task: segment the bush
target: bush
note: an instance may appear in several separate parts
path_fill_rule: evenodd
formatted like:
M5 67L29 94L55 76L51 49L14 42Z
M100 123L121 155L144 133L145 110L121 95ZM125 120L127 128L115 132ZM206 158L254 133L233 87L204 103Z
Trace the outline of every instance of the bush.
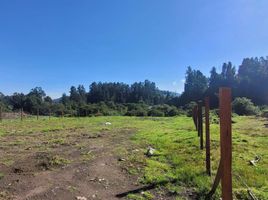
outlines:
M261 116L267 118L268 118L268 110L264 110L263 109L262 114Z
M137 104L133 103L128 104L126 105L127 107L127 111L125 115L128 116L147 116L148 114L147 109L148 111L148 106L145 104L141 103Z
M214 110L210 110L210 122L213 124L219 124L219 110L217 109L212 109Z
M154 108L150 110L148 114L149 116L160 117L164 117L165 115L166 114L162 111L156 108Z
M241 98L239 97L235 99L232 104L233 112L234 112L239 115L254 115L259 114L260 111L259 108L254 105L251 100L244 97Z
M129 111L124 115L129 116L147 116L147 111L143 110L132 110L130 111Z
M172 116L170 117L175 116L180 115L180 114L179 110L175 107L172 106L168 111L166 115L167 116Z
M268 118L268 105L262 105L264 106L260 106L261 114L262 117L264 117Z
M163 105L158 105L149 107L149 110L148 115L151 116L161 117L168 116L172 117L173 116L179 115L183 112L180 110L180 112L178 108L174 106L170 106L166 104L161 104Z
M197 103L193 101L189 103L184 106L184 110L185 110L188 117L192 117L193 113L193 109L197 104Z

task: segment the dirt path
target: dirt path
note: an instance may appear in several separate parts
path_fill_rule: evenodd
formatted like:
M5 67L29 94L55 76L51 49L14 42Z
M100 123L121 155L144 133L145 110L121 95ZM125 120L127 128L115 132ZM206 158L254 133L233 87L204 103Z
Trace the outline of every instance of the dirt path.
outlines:
M42 165L37 165L39 157L47 157L46 153L34 152L29 153L17 161L10 167L4 165L0 166L0 170L6 175L0 180L0 188L1 190L0 199L33 200L68 200L81 199L79 200L92 199L111 199L109 200L117 199L116 194L137 188L136 178L127 174L121 167L115 152L117 147L127 145L130 136L133 131L126 129L123 133L113 134L106 133L97 138L83 137L77 137L70 139L75 144L82 142L86 143L85 147L78 149L75 145L66 147L63 145L56 147L55 152L60 152L67 153L69 158L75 161L62 167L48 169L47 163L42 161ZM87 161L81 162L78 158L83 150L93 157Z

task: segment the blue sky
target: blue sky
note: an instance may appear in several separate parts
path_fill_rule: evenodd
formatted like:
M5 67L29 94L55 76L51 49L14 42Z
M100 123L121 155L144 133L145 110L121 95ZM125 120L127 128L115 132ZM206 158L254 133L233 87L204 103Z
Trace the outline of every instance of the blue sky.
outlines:
M90 83L94 81L116 81L130 83L147 79L156 82L160 89L164 89L179 92L183 91L183 83L184 75L187 65L199 69L207 75L213 65L220 68L223 62L232 61L237 67L244 57L268 56L268 16L267 12L268 0L227 0L223 1L207 0L167 0L56 0L0 0L0 91L7 95L17 91L26 93L35 86L40 86L52 97L59 97L64 92L68 92L71 85L84 84L87 90Z

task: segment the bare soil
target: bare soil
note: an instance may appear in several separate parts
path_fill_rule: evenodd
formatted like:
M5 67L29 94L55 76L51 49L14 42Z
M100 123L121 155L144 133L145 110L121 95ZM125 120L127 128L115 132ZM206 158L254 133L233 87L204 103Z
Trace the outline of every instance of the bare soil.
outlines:
M130 136L134 130L124 130L119 133L113 134L103 131L103 133L96 135L88 133L84 133L83 130L70 130L70 133L66 135L67 140L60 144L54 143L50 143L42 133L26 136L20 135L12 136L6 136L1 139L0 157L8 157L16 162L9 164L0 164L0 171L4 174L0 182L0 199L33 200L39 200L44 199L51 200L96 199L118 199L115 195L138 188L137 177L129 175L120 165L120 160L115 152L117 147L127 145ZM14 141L21 141L15 145ZM56 135L62 133L50 133ZM47 148L42 149L45 145ZM27 146L24 142L27 141Z

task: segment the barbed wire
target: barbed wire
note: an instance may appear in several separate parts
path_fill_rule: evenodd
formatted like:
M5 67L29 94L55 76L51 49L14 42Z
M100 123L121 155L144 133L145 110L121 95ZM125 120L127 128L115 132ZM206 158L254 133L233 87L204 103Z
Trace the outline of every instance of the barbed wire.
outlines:
M244 184L244 188L245 186L249 195L252 199L253 200L258 200L258 199L255 194L254 194L252 190L242 178L239 174L234 173L233 175L235 176L238 181L240 181L240 184L241 182L243 186Z

